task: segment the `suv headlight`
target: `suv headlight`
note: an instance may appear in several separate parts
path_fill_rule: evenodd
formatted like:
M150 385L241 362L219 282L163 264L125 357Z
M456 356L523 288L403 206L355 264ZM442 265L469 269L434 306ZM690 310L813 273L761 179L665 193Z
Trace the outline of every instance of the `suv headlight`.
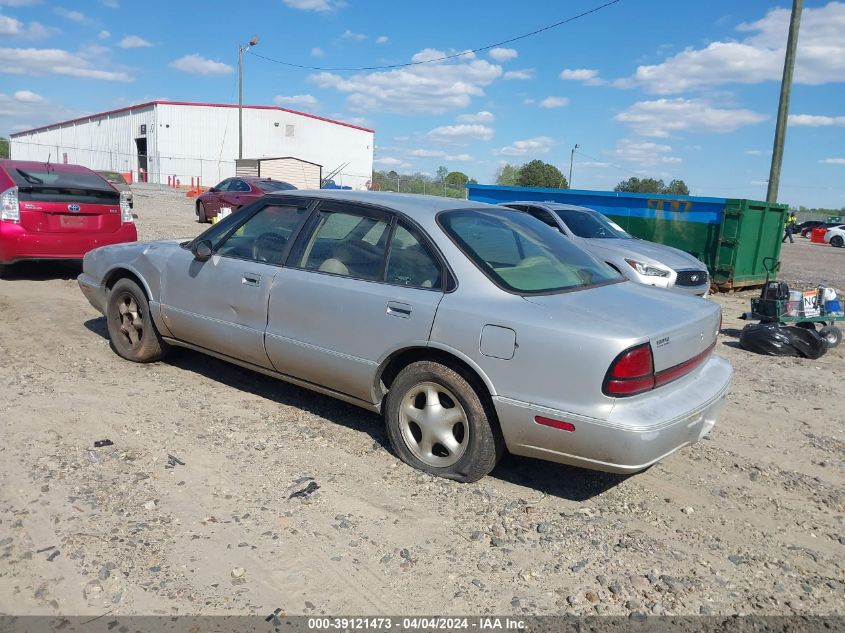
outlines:
M120 191L120 201L121 219L122 223L130 223L134 222L132 210L130 203L131 193L127 191Z
M625 261L639 274L644 276L669 277L671 273L667 270L659 268L634 260L625 258Z

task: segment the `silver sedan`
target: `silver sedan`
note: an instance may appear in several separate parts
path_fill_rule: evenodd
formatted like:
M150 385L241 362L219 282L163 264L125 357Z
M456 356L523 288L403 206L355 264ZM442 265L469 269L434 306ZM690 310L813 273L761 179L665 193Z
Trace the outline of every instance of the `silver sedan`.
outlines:
M79 285L93 306L106 316L111 341L117 354L136 363L158 361L175 345L196 350L384 414L391 446L403 461L426 472L462 481L475 481L491 471L504 451L605 471L637 472L700 438L712 429L733 373L728 363L712 355L721 321L719 307L698 297L654 292L625 278L532 216L499 206L440 198L372 192L300 191L269 196L218 223L191 241L160 241L103 247L86 255Z

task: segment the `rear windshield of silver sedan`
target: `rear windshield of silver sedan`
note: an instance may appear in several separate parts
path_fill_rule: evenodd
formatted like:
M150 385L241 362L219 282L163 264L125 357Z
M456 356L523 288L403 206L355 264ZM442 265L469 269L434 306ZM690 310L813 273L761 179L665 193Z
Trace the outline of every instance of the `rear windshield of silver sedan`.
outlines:
M544 294L578 289L622 281L622 277L609 267L595 259L560 233L549 229L547 225L529 215L515 211L499 209L484 210L473 209L441 212L437 218L440 225L459 247L493 282L506 290L520 294Z

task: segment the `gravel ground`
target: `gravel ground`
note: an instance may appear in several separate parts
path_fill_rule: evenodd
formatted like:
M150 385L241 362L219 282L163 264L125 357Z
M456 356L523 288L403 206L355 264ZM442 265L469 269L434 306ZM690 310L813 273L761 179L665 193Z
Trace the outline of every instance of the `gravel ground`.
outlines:
M737 372L721 418L710 436L635 477L616 476L509 456L485 479L469 486L436 479L408 468L391 454L380 419L373 414L192 352L177 349L165 362L143 366L124 362L110 350L103 318L89 306L75 285L76 267L34 264L17 267L0 285L0 419L4 420L0 467L0 612L15 614L266 614L279 607L289 614L737 614L841 614L845 605L845 446L841 421L845 419L843 346L816 360L759 357L739 349L735 340L752 292L717 296L726 317L716 353L730 360ZM175 193L138 190L135 195L140 238L190 237L198 232L191 201ZM845 290L845 249L814 246L801 239L784 247L784 277L791 282L816 283L824 278ZM106 438L114 445L95 449L94 441Z

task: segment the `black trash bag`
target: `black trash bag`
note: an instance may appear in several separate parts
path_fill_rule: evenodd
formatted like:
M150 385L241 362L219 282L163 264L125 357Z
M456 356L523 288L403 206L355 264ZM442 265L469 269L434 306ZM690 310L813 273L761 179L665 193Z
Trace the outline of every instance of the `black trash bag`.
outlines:
M741 347L749 351L765 355L780 356L792 356L816 359L825 354L827 350L827 345L825 341L816 331L801 327L783 326L776 323L747 324L741 332L739 340Z

